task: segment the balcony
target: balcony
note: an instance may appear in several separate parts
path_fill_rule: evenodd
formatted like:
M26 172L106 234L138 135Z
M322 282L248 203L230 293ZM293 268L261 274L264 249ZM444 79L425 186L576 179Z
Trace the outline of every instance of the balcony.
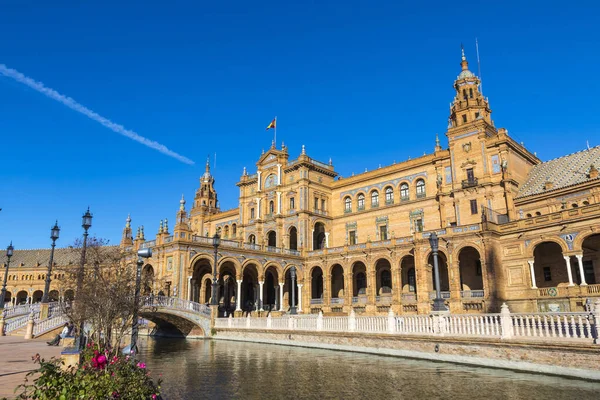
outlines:
M484 290L466 290L461 291L461 297L466 299L475 298L483 298L485 297Z
M478 184L478 179L476 178L472 178L470 179L462 180L462 187L463 189L477 186Z
M332 305L335 304L344 304L344 298L331 298L330 302Z
M441 298L444 299L450 299L450 291L441 291L440 294ZM430 292L429 295L430 299L432 300L436 298L436 292L434 291L432 292Z

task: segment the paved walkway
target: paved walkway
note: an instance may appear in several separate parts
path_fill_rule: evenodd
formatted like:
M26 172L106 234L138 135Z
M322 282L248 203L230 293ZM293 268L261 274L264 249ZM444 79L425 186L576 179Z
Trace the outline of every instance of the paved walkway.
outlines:
M10 336L0 336L0 399L6 397L10 399L14 397L14 390L19 384L23 383L27 373L32 370L37 369L39 365L32 362L32 357L37 353L43 358L48 359L55 357L59 357L62 350L62 346L48 346L46 343L50 338L45 338L30 340L26 340L20 337Z

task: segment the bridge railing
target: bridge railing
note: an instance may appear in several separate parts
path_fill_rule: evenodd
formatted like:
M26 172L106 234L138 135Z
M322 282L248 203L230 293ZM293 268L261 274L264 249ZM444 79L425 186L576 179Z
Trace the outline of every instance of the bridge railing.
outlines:
M211 311L209 306L195 302L175 297L159 296L147 296L142 299L142 307L155 308L167 308L174 309L201 314L207 317L210 317Z
M231 328L306 331L349 332L404 335L473 337L506 339L535 340L547 342L572 341L599 344L600 312L600 300L597 300L594 313L571 312L567 313L511 313L504 303L501 313L456 315L452 314L430 315L395 315L391 309L387 316L358 316L352 311L348 317L332 316L327 318L321 313L315 316L287 315L281 317L253 318L249 316L245 318L219 318L215 320L215 328Z
M33 332L33 336L36 337L53 330L63 325L68 321L68 317L63 314L59 314L41 321L34 323Z

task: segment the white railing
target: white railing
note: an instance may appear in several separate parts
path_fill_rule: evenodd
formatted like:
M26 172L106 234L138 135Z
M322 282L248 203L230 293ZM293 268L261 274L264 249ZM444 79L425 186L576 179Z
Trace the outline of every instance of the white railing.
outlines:
M27 314L5 321L4 330L4 334L8 334L21 328L25 326L27 323L29 319L29 314Z
M444 299L450 299L450 292L448 291L441 291L440 294L441 298ZM434 291L429 293L430 300L432 300L436 298L436 292Z
M67 316L63 315L58 315L35 323L33 329L33 336L36 337L42 334L46 333L59 327L63 325L68 322Z
M210 317L211 311L209 306L195 302L174 297L160 296L147 296L142 299L142 307L151 308L168 308L197 313L201 314L207 317Z
M401 299L402 303L409 303L416 302L417 298L416 297L416 293L402 293L401 295Z
M404 315L396 316L391 308L387 316L357 316L353 309L348 316L323 316L322 312L309 315L287 315L280 317L254 318L217 318L215 328L265 329L271 330L349 332L403 335L471 337L492 338L507 340L513 339L550 341L567 340L588 343L598 343L598 327L600 323L600 299L597 300L594 314L580 313L546 313L512 314L504 303L501 313L473 315L436 314L430 315Z
M12 318L21 315L30 313L30 305L28 304L21 304L23 305L18 305L14 307L9 308L5 308L4 313L5 318Z
M461 297L464 298L484 298L485 296L484 290L464 290L462 291L461 292Z

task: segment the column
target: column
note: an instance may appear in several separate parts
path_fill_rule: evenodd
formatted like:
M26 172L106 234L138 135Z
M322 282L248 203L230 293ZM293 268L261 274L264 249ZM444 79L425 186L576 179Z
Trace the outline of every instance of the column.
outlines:
M325 248L329 248L329 232L325 232Z
M257 197L258 198L255 198L257 206L257 213L255 217L255 219L259 219L261 218L260 207L260 202L261 198Z
M310 248L311 250L315 250L314 247L314 228L313 230L312 228L311 233L310 240L309 238L311 245L310 243Z
M297 312L302 312L302 290L303 284L297 284L298 290L297 308Z
M261 171L257 171L257 177L258 179L257 183L258 181L257 185L258 184L257 190L260 191L261 191Z
M237 304L236 311L241 311L241 290L242 280L237 280L237 284L236 301Z
M280 299L283 299L284 289L284 283L279 282L279 293ZM283 303L284 302L280 301L280 307L279 311L284 311L283 307ZM291 303L291 298L290 299L290 305ZM291 297L291 292L290 291L290 295ZM290 289L291 291L291 288Z
M187 295L187 299L191 301L192 300L191 295L191 286L192 276L188 276L188 282Z
M563 258L565 259L568 276L569 282L569 286L574 286L572 275L570 260L570 256L564 256Z
M587 286L587 281L586 283L584 272L582 260L583 256L583 254L579 255L574 256L576 257L578 261L578 265L581 278L581 282L580 286Z
M537 289L536 281L535 277L534 264L534 260L528 260L528 263L530 268L530 272L532 284L532 289Z
M282 166L281 164L277 164L278 172L278 180L277 185L281 185L281 166Z
M281 214L281 196L282 192L276 192L277 194L277 214Z
M264 281L259 281L259 303L260 307L259 310L262 311L263 311L263 287Z

